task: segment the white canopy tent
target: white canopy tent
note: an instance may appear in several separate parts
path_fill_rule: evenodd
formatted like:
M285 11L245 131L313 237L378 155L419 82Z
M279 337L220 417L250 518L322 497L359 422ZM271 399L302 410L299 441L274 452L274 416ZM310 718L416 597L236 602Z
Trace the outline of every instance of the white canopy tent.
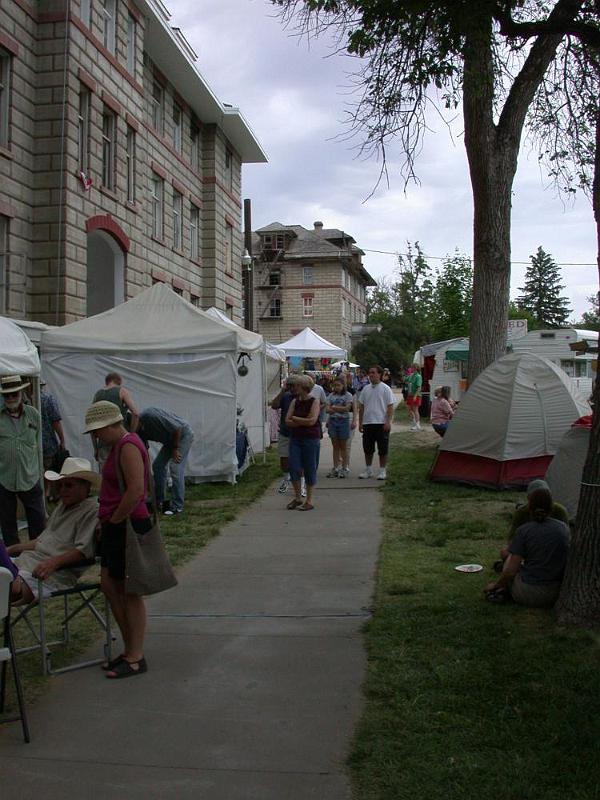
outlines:
M0 317L0 375L17 375L33 377L38 377L40 372L40 362L36 348L27 335L14 321L4 317Z
M235 480L237 472L236 442L236 412L238 395L245 393L238 384L246 379L238 376L237 363L240 344L237 331L187 302L164 284L156 284L129 301L98 315L43 333L41 346L45 380L60 403L68 448L75 454L91 456L90 438L82 434L84 414L96 390L104 385L104 376L112 370L120 373L140 410L153 405L172 411L188 421L196 435L187 466L187 475L198 480ZM253 375L254 366L251 362L247 378Z
M288 340L278 345L278 347L284 350L287 357L329 358L334 359L347 359L347 351L336 346L319 335L309 327L305 327L300 333Z

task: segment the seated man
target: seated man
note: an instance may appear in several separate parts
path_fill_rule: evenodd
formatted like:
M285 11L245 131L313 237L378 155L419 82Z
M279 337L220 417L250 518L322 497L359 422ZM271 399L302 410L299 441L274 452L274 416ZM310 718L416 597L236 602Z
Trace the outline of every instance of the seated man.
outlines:
M501 599L507 591L515 602L530 607L552 607L557 600L567 560L569 544L569 529L565 523L551 517L553 504L550 492L542 488L532 492L529 497L528 507L530 520L518 528L513 539L508 546L508 555L498 580L487 585L485 592L489 600Z
M18 573L11 587L11 602L29 603L38 597L38 578L44 581L44 596L48 596L53 591L72 587L88 566L81 563L94 557L94 536L98 519L98 502L89 496L92 486L97 487L100 482L100 475L92 471L90 462L86 459L69 457L65 461L59 474L49 470L45 474L45 479L58 482L59 503L49 519L45 529L37 539L24 543L14 544L8 548L9 555L13 557Z

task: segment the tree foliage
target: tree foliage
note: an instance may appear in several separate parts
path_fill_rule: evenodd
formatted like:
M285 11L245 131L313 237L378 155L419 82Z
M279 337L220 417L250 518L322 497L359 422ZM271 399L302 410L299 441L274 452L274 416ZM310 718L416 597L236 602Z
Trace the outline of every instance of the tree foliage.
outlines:
M573 324L574 327L589 330L600 331L600 306L598 294L587 297L587 299L590 306L590 310L583 313L581 319Z
M530 264L526 270L525 285L518 288L522 293L517 300L517 305L522 309L530 313L536 321L538 327L559 327L566 324L571 311L568 305L568 299L560 293L565 287L561 282L560 269L551 256L540 245L535 255L530 255Z

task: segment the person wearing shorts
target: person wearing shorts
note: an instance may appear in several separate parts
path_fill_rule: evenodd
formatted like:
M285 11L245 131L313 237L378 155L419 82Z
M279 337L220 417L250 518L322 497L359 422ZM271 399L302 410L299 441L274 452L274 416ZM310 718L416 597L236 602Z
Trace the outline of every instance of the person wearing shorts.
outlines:
M406 403L409 415L412 421L411 431L421 431L420 420L420 414L419 409L421 405L421 400L422 378L419 364L414 362L407 378L407 392Z
M359 396L359 430L363 435L363 446L366 468L358 477L364 479L373 477L372 465L375 449L377 447L380 468L377 478L382 481L387 478L386 467L390 433L394 410L394 396L391 388L381 381L383 371L381 367L377 365L370 368L368 372L369 384L362 389Z
M347 449L347 443L350 437L350 414L353 399L351 394L346 389L344 379L340 378L333 381L333 390L327 398L326 410L328 414L327 428L332 443L333 457L333 465L327 477L346 478L349 472Z

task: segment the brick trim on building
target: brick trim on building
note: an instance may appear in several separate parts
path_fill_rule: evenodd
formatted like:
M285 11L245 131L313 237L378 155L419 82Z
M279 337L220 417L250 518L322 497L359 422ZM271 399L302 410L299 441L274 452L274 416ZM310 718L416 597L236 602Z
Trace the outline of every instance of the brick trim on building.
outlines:
M17 41L3 32L0 32L0 45L14 56L19 56L19 45Z
M93 93L97 93L97 82L91 75L81 68L78 68L78 80L82 83Z
M122 116L122 107L120 103L109 93L105 90L102 90L102 100L104 104L110 108L113 112L119 116Z
M128 252L130 248L130 240L117 222L109 215L97 215L86 220L85 227L87 233L96 230L103 230L110 234L117 242L124 252Z

